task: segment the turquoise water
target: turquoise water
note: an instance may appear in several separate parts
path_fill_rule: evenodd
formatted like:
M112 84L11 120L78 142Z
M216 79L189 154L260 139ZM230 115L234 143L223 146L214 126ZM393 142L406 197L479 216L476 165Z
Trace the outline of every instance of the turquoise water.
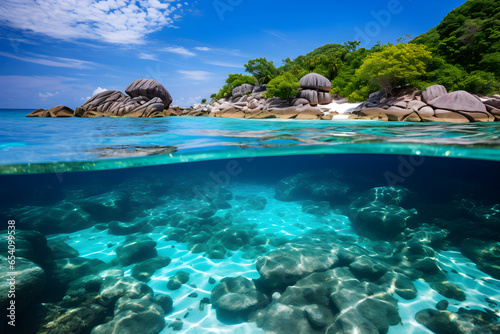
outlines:
M499 123L451 124L431 124L345 120L326 122L287 120L250 120L211 118L176 117L152 119L112 118L85 119L77 118L68 119L30 118L24 117L29 111L0 110L1 125L0 132L0 173L5 174L99 170L244 157L317 154L399 154L496 160L500 160Z
M30 111L0 111L0 212L4 225L0 237L0 255L9 257L8 227L16 226L16 328L5 322L3 328L6 333L120 333L204 333L444 333L497 333L500 296L500 187L497 124L438 125L348 121L296 121L195 118L136 119L116 118L88 119L47 119L23 117ZM0 256L0 292L8 292L8 261ZM5 310L10 300L1 293L0 306Z

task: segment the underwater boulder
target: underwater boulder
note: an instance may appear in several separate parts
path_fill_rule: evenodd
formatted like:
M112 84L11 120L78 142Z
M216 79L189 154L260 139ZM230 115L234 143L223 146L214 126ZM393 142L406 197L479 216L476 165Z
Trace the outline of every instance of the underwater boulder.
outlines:
M326 171L324 172L311 172L301 173L286 177L280 180L275 187L275 198L282 201L288 201L309 200L335 202L341 202L347 199L351 188L346 183L342 181L342 175L338 175L333 171Z
M0 256L0 307L5 311L10 305L10 301L14 300L9 297L13 289L15 292L15 310L18 312L29 306L32 301L42 293L45 287L46 279L46 275L43 269L31 261L21 257L16 256L15 263L15 281L10 281L12 273L7 256ZM14 286L10 286L12 282Z
M447 334L451 333L456 334L483 333L497 333L499 329L497 318L495 314L478 310L468 310L460 307L457 312L453 312L442 310L425 309L418 312L415 317L416 321L424 326L436 334Z
M266 332L283 333L386 333L390 327L399 324L401 320L397 307L397 300L392 297L382 288L374 284L357 280L346 267L313 273L301 279L291 286L287 287L281 296L277 295L273 302L265 308L253 312L250 316L249 321L253 321Z
M260 280L269 288L284 288L293 284L300 279L314 272L325 271L333 267L338 263L337 248L329 244L293 244L289 243L282 247L277 249L266 255L259 257L256 262L256 266L257 270L261 276Z
M158 244L150 238L146 236L134 237L128 236L122 245L118 246L116 249L116 253L119 261L122 266L127 266L131 264L140 262L147 259L152 258L157 256L157 252L155 246Z
M258 291L253 281L241 276L236 277L229 277L223 278L217 286L215 286L211 293L211 301L213 306L216 310L218 319L224 322L234 323L243 322L247 320L249 314L254 310L265 307L269 301L268 297L263 293Z
M157 334L162 331L165 326L164 313L163 309L150 294L146 294L139 298L133 298L126 296L121 297L116 303L114 310L114 316L112 320L96 327L91 332L91 334L113 334L130 333L153 334Z
M157 257L148 259L139 263L134 264L132 268L132 276L137 279L144 282L148 282L155 271L167 266L170 264L171 260L169 257Z
M169 280L167 284L167 288L170 290L176 290L180 288L184 284L188 282L190 277L189 273L182 271L177 271Z
M379 187L373 188L363 194L350 204L350 216L352 224L361 234L386 240L398 237L405 229L411 225L412 221L417 214L416 209L406 209L402 207L411 204L411 193L405 188L398 186L389 186L385 187Z
M75 249L67 244L62 238L56 238L48 240L47 245L49 249L49 254L48 258L51 260L55 260L59 259L79 257L79 252Z
M44 234L71 233L91 227L93 223L89 214L84 211L81 207L73 203L64 201L52 206L44 207L25 207L16 214L18 220L23 222L23 229L39 231Z
M468 238L462 242L460 248L462 253L476 264L480 270L492 276L497 279L500 279L500 246L498 241L490 240L481 240L472 238Z

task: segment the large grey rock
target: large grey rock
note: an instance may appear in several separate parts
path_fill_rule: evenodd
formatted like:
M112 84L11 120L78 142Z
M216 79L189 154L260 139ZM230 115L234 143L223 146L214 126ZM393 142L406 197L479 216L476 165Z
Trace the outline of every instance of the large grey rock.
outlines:
M307 99L303 98L297 98L292 101L292 106L299 106L308 105L309 103L309 101Z
M238 97L240 97L244 95L252 92L254 88L255 87L249 84L243 84L237 87L236 87L232 90L232 94L233 98Z
M318 102L320 105L324 105L329 104L332 102L332 96L327 92L318 92Z
M113 90L109 90L95 95L89 99L81 106L76 110L76 116L83 116L85 111L90 111L105 112L116 111L116 115L119 108L124 106L124 103L129 101L131 99L119 91Z
M154 80L150 79L138 79L133 82L127 87L125 91L129 96L133 98L141 96L147 97L148 99L152 99L156 97L160 98L164 105L167 110L172 102L172 98L166 88L158 82Z
M331 90L332 86L330 80L329 80L325 77L319 74L315 73L310 73L301 78L301 79L299 83L302 89L315 89L323 91L328 92Z
M495 108L500 109L500 99L498 98L495 98L491 99L484 101L484 104Z
M297 95L297 98L302 98L307 100L311 106L314 106L318 104L319 102L318 96L318 92L316 90L306 89L302 89L304 90L300 90Z
M422 98L423 102L427 103L432 100L440 96L447 94L447 91L445 87L441 85L434 85L426 88L426 90L422 92Z
M465 91L457 91L437 97L427 103L436 109L444 109L454 111L481 112L486 113L487 111L485 105L477 98L471 94Z
M256 93L263 92L267 90L267 86L264 84L265 85L260 85L254 86L253 91L252 89L252 93Z

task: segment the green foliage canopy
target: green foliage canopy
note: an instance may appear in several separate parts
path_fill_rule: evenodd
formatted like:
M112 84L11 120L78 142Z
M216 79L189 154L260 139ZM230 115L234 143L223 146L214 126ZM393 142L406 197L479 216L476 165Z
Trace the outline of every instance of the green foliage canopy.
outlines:
M296 95L300 88L299 80L293 75L289 72L285 72L285 73L277 77L270 81L267 85L267 90L265 94L266 98L274 97L278 97L284 100L288 99Z
M360 80L368 81L369 83L377 85L391 93L395 87L403 85L416 78L426 73L426 62L432 59L431 52L427 50L427 46L416 44L401 44L386 47L381 51L368 56L359 69L356 70L356 77Z

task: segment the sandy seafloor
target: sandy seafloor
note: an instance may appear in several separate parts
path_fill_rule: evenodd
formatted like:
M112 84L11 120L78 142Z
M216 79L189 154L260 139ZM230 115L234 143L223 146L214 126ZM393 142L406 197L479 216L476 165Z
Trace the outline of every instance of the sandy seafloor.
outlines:
M209 305L205 305L204 310L199 310L200 300L205 297L210 298L211 291L223 277L235 277L241 275L251 279L260 277L253 260L242 259L242 251L232 252L231 256L221 260L212 260L199 254L193 254L187 250L187 244L169 240L161 232L166 227L158 227L151 233L145 234L157 242L156 248L159 256L168 256L173 260L169 265L155 272L148 284L155 292L169 295L174 299L173 310L165 316L166 325L162 333L263 333L253 322L234 325L223 324L217 319L215 310ZM483 310L487 308L497 311L498 306L485 302L485 296L500 306L500 281L478 270L475 264L457 251L441 251L437 258L443 270L447 272L449 281L461 287L467 297L464 302L446 298L440 295L422 280L413 281L419 292L415 300L405 300L394 294L398 301L399 312L402 319L401 325L390 327L389 334L433 333L415 321L415 315L418 311L428 308L434 309L437 302L444 299L449 301L448 311L456 312L460 307ZM271 233L284 236L291 239L311 230L320 229L332 229L342 234L357 236L351 228L348 218L332 211L331 216L319 217L302 212L300 202L282 202L274 198L274 188L270 186L234 183L229 189L236 196L258 195L267 198L267 204L264 210L241 211L241 215L246 218L246 222L258 224L256 229L263 233ZM63 238L67 244L79 251L81 257L99 259L108 263L116 257L115 248L127 237L111 235L106 230L102 231L91 228L73 233L52 235L47 238ZM190 281L177 290L171 292L166 286L169 278L179 270L190 273ZM168 325L178 318L183 321L182 331L175 331ZM160 206L150 211L151 216L160 215L164 209ZM131 266L124 267L126 276L131 275ZM237 206L237 200L229 200L233 208ZM208 278L213 277L217 282L209 285ZM189 296L193 291L199 295L194 298ZM219 210L218 214L224 214L227 210ZM173 203L168 203L170 209Z

